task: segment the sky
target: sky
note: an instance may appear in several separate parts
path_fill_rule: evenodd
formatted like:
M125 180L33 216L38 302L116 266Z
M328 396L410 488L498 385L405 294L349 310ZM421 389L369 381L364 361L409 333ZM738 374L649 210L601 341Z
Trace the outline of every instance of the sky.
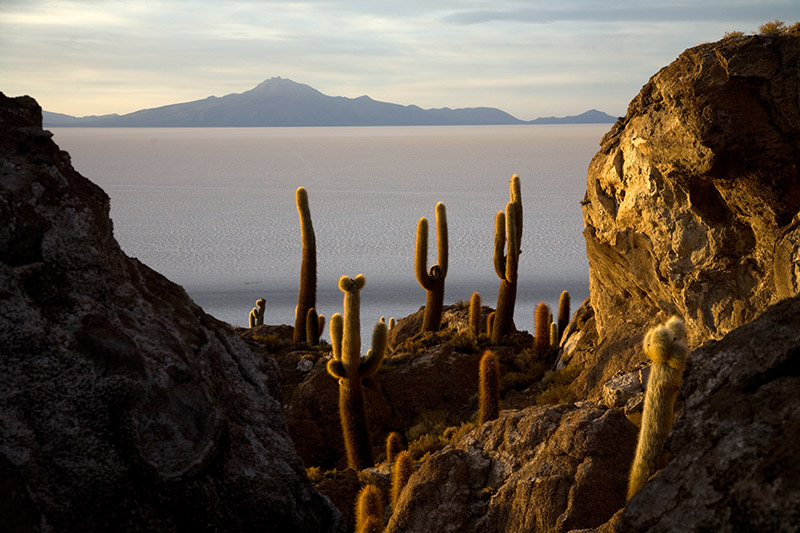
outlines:
M266 79L278 76L307 84L330 96L358 97L365 94L377 100L426 108L495 106L525 121L542 116L576 115L594 107L618 117L649 78L688 47L721 39L727 31L755 32L761 24L776 19L791 23L800 20L799 0L738 1L550 0L329 0L288 1L0 0L0 91L9 96L32 95L45 110L79 116L126 112L247 91Z

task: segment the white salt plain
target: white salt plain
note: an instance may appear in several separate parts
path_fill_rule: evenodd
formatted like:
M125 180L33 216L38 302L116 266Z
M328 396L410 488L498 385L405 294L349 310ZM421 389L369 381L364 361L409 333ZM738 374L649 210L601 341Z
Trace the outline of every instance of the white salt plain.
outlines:
M450 252L445 304L467 299L478 290L485 305L495 305L499 283L492 263L494 216L508 201L508 179L514 172L521 177L524 214L524 228L515 321L519 329L532 329L534 307L542 300L555 308L562 289L572 294L573 310L588 296L588 273L580 205L585 192L587 167L609 125L287 128L52 128L56 143L71 154L74 167L109 193L115 235L125 251L182 286L209 314L242 327L257 297L267 298L266 324L294 324L301 254L299 221L294 199L297 186L307 188L317 243L318 273L317 310L327 316L342 311L342 295L337 286L338 277L363 273L367 281L362 293L362 333L365 339L380 316L403 318L425 304L425 292L416 281L413 268L416 223L424 215L431 223L429 262L435 259L434 205L441 200L447 206Z

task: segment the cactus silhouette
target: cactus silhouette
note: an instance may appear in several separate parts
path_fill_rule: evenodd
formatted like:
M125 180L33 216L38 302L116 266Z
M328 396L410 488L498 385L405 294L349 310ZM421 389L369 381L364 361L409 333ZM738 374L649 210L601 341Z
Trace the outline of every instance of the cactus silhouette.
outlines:
M395 459L398 453L402 450L402 446L400 434L396 432L392 432L387 436L386 443L386 461L391 464Z
M510 180L510 200L506 206L505 214L501 211L497 213L495 221L494 261L495 271L501 281L493 327L491 334L492 342L499 343L501 339L511 333L514 327L513 318L516 298L518 265L523 227L523 217L519 177L515 173Z
M479 364L479 422L481 425L486 422L498 418L500 407L500 400L499 377L500 372L498 359L494 353L488 350L483 355Z
M249 327L251 328L259 325L263 325L266 305L265 299L261 298L256 301L256 306L251 311L249 317Z
M360 357L360 290L364 287L365 279L361 274L352 279L344 275L339 281L339 287L344 293L344 319L338 312L330 318L330 334L334 357L328 362L327 369L332 376L339 379L339 412L349 467L356 471L373 466L373 462L366 414L362 379L370 377L378 371L385 354L387 339L387 330L385 322L378 322L374 329L372 339L372 350L368 351L365 358Z
M470 299L469 316L469 331L471 336L476 339L478 338L481 332L482 321L481 320L481 299L479 293L475 292Z
M674 419L674 408L686 363L688 349L685 343L686 333L684 321L680 317L672 316L665 325L655 327L646 334L643 343L644 352L652 361L649 380L646 387L641 426L634 459L631 470L627 498L631 499L656 471L662 467L664 445L671 430Z
M551 313L549 308L546 303L540 302L536 308L535 317L535 326L534 349L537 359L541 361L545 361L550 350L551 343L550 339L551 335L550 327L551 321Z
M307 339L306 321L309 309L314 308L316 304L316 286L317 282L316 249L315 235L312 224L307 191L302 186L296 190L296 200L301 226L302 248L302 256L300 276L300 282L293 337L293 342L298 343Z
M355 518L356 522L355 529L355 533L382 533L383 529L383 524L384 506L381 491L378 487L373 484L368 484L361 489L357 497L356 514Z
M445 205L440 201L436 206L437 260L436 264L427 269L428 241L428 222L423 216L417 224L415 258L415 271L418 282L426 290L427 296L422 327L422 331L436 331L440 328L442 314L445 282L448 266L448 235Z
M413 461L408 451L401 451L398 455L395 461L392 473L392 481L391 498L392 508L395 508L399 499L401 493L413 473Z
M569 323L570 315L570 294L565 290L560 294L558 313L557 321L558 331L558 341L559 343Z

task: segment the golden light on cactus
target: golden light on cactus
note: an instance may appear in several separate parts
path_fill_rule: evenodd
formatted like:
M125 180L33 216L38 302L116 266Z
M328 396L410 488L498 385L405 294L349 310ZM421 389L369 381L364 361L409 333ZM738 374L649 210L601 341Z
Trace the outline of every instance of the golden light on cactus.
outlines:
M417 227L415 253L415 271L418 282L426 292L426 304L423 318L422 331L436 331L440 328L442 314L445 282L448 266L448 234L446 212L444 204L440 202L436 205L437 263L428 269L427 265L428 245L428 222L423 216L419 221Z
M413 473L413 460L407 450L399 453L396 458L392 472L392 481L391 500L392 508L396 507L403 489Z
M671 430L674 419L674 408L687 358L686 333L684 321L680 317L672 316L665 325L655 327L646 333L643 343L643 350L652 362L646 390L641 426L634 459L631 470L627 496L629 500L663 464L664 445Z
M535 326L534 349L537 359L541 361L545 360L550 350L550 333L551 313L549 308L546 303L540 302L537 307L535 313Z
M476 339L478 338L481 332L482 321L481 318L481 298L478 292L474 292L470 300L469 313L469 317L468 321L469 325L469 332L472 337Z
M395 459L398 454L402 451L402 446L401 437L399 433L395 432L391 432L387 437L386 442L386 461L391 464Z
M356 522L355 529L356 533L381 533L383 530L383 523L384 507L382 494L379 488L372 484L368 484L359 491L357 498L355 518Z
M565 290L560 294L559 302L557 322L559 334L558 341L560 341L569 323L570 315L570 294Z
M498 418L500 409L500 373L499 362L495 354L488 349L483 355L480 361L479 368L479 423L482 424L488 421Z

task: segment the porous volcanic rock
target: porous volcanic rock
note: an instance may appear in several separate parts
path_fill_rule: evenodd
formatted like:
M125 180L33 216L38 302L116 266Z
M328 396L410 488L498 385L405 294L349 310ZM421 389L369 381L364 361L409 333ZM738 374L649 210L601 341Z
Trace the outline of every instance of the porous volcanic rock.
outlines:
M290 440L281 406L275 399L280 378L275 361L255 355L226 325L209 316L190 300L183 289L122 252L113 235L107 194L78 174L41 126L41 109L29 96L11 99L0 94L0 358L0 531L332 531L341 528L341 514L311 486Z
M488 532L511 531L562 531L600 526L624 505L628 474L635 446L637 430L625 417L622 411L584 402L579 405L532 407L519 411L502 411L499 419L488 422L430 457L410 479L387 526L387 531Z
M772 303L800 292L800 35L759 35L728 38L686 50L677 60L654 75L629 106L626 116L618 121L604 139L589 168L583 214L590 271L591 302L599 335L598 348L590 357L582 356L586 365L581 392L596 400L604 383L619 369L630 371L629 363L644 360L638 348L645 329L677 313L686 319L689 343L696 346L709 339L716 339L757 316Z
M793 532L800 526L800 453L796 444L800 438L800 296L777 303L756 320L731 332L719 341L711 341L690 354L679 399L683 405L667 447L672 460L631 499L610 531L688 532L705 531L725 532L750 531Z

